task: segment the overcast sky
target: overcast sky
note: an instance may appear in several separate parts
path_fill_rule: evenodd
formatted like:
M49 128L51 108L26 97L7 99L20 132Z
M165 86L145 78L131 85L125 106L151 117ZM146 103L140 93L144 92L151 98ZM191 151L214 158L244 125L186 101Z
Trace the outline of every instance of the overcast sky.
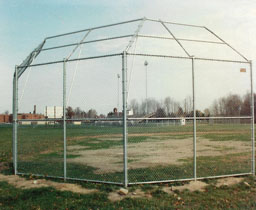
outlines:
M45 37L66 32L127 20L144 17L167 20L168 21L177 22L207 26L251 60L255 63L256 55L256 43L255 39L256 31L256 1L250 0L217 0L213 1L199 0L188 1L182 0L163 0L159 1L147 0L142 1L136 0L128 1L110 1L56 0L32 1L34 0L0 0L0 87L0 114L6 110L11 111L12 95L12 78L15 65L20 64L27 56ZM214 78L212 82L220 77L213 74L209 77ZM202 82L202 85L207 84L207 80ZM26 110L33 109L28 106ZM232 84L237 84L235 80ZM241 82L239 89L243 84ZM184 97L190 94L184 94Z

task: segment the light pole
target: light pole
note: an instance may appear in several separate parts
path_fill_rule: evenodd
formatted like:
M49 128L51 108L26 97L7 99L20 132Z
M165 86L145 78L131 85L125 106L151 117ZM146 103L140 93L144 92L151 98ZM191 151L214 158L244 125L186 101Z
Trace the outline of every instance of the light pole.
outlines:
M148 114L148 99L147 86L147 69L148 63L146 60L144 63L145 68L146 78L145 77L146 81L145 83L146 87L146 114Z
M119 112L119 86L120 74L117 74L117 108Z

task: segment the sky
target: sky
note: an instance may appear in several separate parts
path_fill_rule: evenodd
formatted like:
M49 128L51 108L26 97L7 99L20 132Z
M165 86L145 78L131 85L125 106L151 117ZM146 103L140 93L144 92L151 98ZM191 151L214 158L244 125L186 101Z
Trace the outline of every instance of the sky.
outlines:
M256 30L256 1L250 0L217 0L213 1L205 0L163 0L159 1L147 0L121 0L117 1L105 0L100 1L66 0L44 0L40 1L26 0L0 0L0 92L0 113L7 110L11 112L12 108L12 78L15 65L19 65L28 55L33 49L39 45L45 37L58 34L117 22L145 17L183 23L207 26L249 59L253 61L254 67L256 63L256 42L255 38ZM204 94L211 95L212 91L202 92L204 86L213 91L209 84L219 81L230 83L230 85L222 86L216 92L235 86L239 89L248 89L247 79L243 78L240 84L235 78L240 77L227 76L228 73L221 75L221 73L209 73L206 77L199 80L197 84L198 90L198 98L203 98ZM42 73L37 73L42 80L37 80L37 83L29 83L28 90L24 96L24 100L26 99L25 95L31 96L35 96L39 93L33 89L33 85L44 83L48 79ZM161 84L167 85L168 81L161 80L156 82L154 89L149 89L151 95L155 97L160 91L153 91L157 90ZM116 80L107 79L109 91L116 91ZM89 91L87 94L98 96L99 88L104 89L104 84L96 84L96 86L90 85L94 87L95 93ZM48 88L52 85L61 88L61 83L56 81L48 84ZM82 100L89 101L86 97L82 98L77 104L89 103ZM51 103L46 105L61 105L61 98L57 104L53 99ZM32 109L33 105L25 105L24 111L28 111ZM97 78L100 73L92 75L93 81L97 81ZM30 81L37 77L34 71L31 75ZM108 50L108 46L99 45L100 49ZM150 83L150 78L155 79L157 75L152 74L148 76ZM49 72L48 74L59 76L58 72ZM181 84L178 89L190 89ZM136 94L136 90L131 90L131 96ZM88 110L93 105L81 107ZM77 78L82 78L82 74L78 72ZM54 91L49 90L49 95L53 94L54 99ZM113 75L116 75L119 71L113 70ZM184 93L184 97L189 96L191 93ZM106 60L105 68L110 64ZM179 78L183 75L171 75ZM114 96L110 96L112 100L116 100ZM139 62L139 60L135 60L134 65ZM91 63L90 65L94 66L99 64ZM185 67L178 66L177 68L184 69ZM140 81L134 80L134 85ZM165 72L165 79L169 74ZM82 81L87 81L85 76ZM92 79L88 79L88 85ZM81 85L85 84L81 81L77 80L81 83ZM77 87L74 84L74 92ZM210 101L206 97L204 101ZM104 104L108 100L102 100ZM23 84L26 80L25 74ZM143 92L141 98L145 97ZM96 100L97 96L91 99ZM149 67L154 67L150 63ZM178 88L177 83L174 87Z

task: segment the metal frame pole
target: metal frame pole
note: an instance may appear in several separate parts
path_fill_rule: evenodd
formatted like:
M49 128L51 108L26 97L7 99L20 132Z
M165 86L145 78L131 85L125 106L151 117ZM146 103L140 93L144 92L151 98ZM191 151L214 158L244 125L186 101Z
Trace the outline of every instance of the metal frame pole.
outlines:
M253 74L252 65L252 61L250 61L250 72L251 88L251 127L252 135L251 133L252 143L252 173L254 177L255 175L255 143L254 124L255 119L254 118L254 99L253 82Z
M66 58L63 63L63 143L64 149L63 147L64 151L64 180L66 180L66 173L67 175L66 168Z
M146 88L146 116L148 113L148 74L147 69L148 71L147 66L149 64L146 64L145 66L145 70L146 76L145 74L146 78L146 84L145 82Z
M120 80L119 82L120 78L120 74L117 74L117 109L120 110L119 103L119 88Z
M122 87L123 105L123 153L124 171L124 186L127 187L128 185L128 180L127 161L127 56L126 51L124 51L122 57Z
M194 172L193 173L195 182L197 179L197 162L196 145L196 116L195 99L195 82L194 65L194 59L196 58L192 57L192 86L193 102L193 154L194 158L193 162L194 166L193 165L194 169Z
M15 68L15 72L13 80L13 120L12 118L13 122L13 160L14 174L17 175L17 122L18 104L18 70L17 72L18 67L16 65Z

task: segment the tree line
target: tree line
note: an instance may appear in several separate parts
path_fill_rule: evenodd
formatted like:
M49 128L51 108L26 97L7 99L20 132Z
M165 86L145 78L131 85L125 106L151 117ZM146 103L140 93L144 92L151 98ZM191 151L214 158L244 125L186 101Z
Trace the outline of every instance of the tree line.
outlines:
M87 112L83 110L79 107L74 108L74 109L70 106L69 105L66 109L67 118L70 119L87 118L96 118L100 116L97 115L97 111L94 109L89 109ZM104 117L106 116L102 116L100 117Z
M211 107L211 115L216 116L250 116L251 112L251 96L249 92L242 97L236 94L231 94L225 97L219 98L220 99L214 101ZM254 105L256 101L256 98L255 100L256 94L254 94Z
M168 96L161 100L157 100L153 98L149 98L140 102L133 98L128 105L128 109L133 111L133 115L137 117L141 117L153 114L154 117L193 117L193 101L191 96L187 96L183 101L179 102ZM238 94L230 94L224 97L215 100L210 107L203 110L196 109L196 116L200 117L219 116L250 116L251 110L251 103L250 105L251 95L248 93L243 96L239 96ZM89 109L87 112L78 107L73 109L70 105L66 110L67 112L67 116L69 119L86 118L100 118L111 117L114 113L110 111L107 115L102 114L98 115L96 109ZM256 94L254 94L254 104L256 101Z

